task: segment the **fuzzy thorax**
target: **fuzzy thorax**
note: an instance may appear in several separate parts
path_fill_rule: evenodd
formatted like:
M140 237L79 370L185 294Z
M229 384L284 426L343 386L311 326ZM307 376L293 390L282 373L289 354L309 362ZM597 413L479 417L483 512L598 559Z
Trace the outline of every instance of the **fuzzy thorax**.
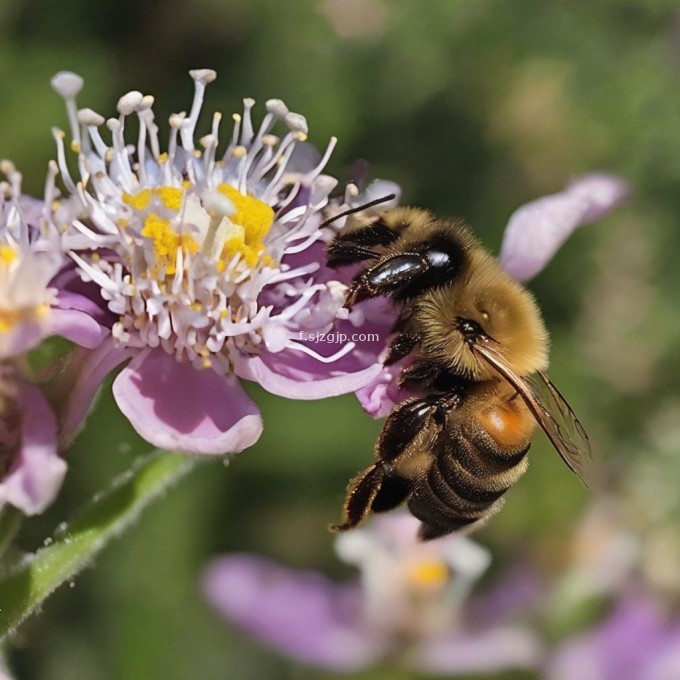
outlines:
M425 355L435 358L450 366L454 372L463 374L475 380L497 378L496 372L474 353L459 327L459 319L468 319L478 324L486 335L494 341L494 348L517 374L525 376L548 367L549 338L540 311L532 295L504 272L497 261L481 249L475 248L469 252L465 267L452 285L430 291L418 301L416 312L418 325L422 332L422 349Z

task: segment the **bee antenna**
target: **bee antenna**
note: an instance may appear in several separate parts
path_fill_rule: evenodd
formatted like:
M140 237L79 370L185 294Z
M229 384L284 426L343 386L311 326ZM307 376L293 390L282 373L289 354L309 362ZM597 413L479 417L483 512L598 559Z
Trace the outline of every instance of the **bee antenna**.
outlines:
M320 224L319 228L322 228L341 218L367 209L372 207L392 200L396 198L396 194L390 194L361 205L353 207L326 220Z

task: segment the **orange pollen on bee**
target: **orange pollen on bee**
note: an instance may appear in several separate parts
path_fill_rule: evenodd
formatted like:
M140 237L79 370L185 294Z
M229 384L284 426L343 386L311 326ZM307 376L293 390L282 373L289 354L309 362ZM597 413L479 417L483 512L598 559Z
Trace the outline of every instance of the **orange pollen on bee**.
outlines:
M485 409L475 416L481 425L501 447L513 448L528 442L531 437L536 426L535 420L524 403L519 398L511 402L507 402L503 405L497 404Z

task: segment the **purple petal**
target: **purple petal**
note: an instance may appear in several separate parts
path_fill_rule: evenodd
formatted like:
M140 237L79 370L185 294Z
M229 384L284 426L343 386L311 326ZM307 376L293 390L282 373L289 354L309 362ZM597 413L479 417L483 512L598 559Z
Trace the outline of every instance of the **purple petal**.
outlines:
M45 336L44 331L44 325L35 321L22 321L13 326L9 331L4 332L0 332L0 359L10 359L21 355L38 346Z
M618 604L607 620L592 632L586 633L568 641L559 648L549 666L547 677L551 680L561 680L573 677L591 677L600 680L635 680L654 677L648 673L648 668L659 659L665 648L675 641L659 610L651 600L640 598L628 598Z
M360 592L356 586L337 586L318 573L291 571L263 559L247 555L235 555L216 559L208 567L203 577L203 590L208 600L221 615L262 642L303 663L346 672L357 670L374 663L383 651L382 641L375 631L363 629L360 625Z
M60 411L60 427L59 438L61 451L66 449L81 426L94 402L99 387L108 374L133 355L131 350L118 347L114 339L110 337L94 350L80 348L76 350L65 373L62 377L62 389L65 395L63 407Z
M118 320L118 316L111 313L106 302L101 296L101 288L92 282L86 282L81 279L76 269L75 263L71 262L60 270L50 283L50 287L57 289L57 300L55 306L61 309L75 310L86 313L102 325L109 328Z
M48 317L45 324L45 335L58 335L76 344L89 349L99 346L108 332L94 319L84 312L68 309L53 308Z
M53 502L61 486L67 467L65 461L57 454L57 425L55 416L41 391L32 385L21 384L17 386L19 404L22 413L21 436L19 447L4 478L0 484L0 504L9 503L28 515L34 515L40 513Z
M394 407L415 393L399 386L399 378L403 369L410 364L411 360L407 358L389 366L384 366L376 378L355 393L362 407L368 414L377 419L386 417Z
M489 674L511 669L524 668L529 669L538 667L543 653L542 646L537 636L528 630L508 627L500 627L489 630L465 633L454 631L448 636L423 641L409 665L422 671L446 675L469 674ZM574 678L584 678L588 676L573 675Z
M147 441L161 448L201 454L222 454L240 451L255 444L262 431L262 422L257 407L244 392L237 379L232 376L223 376L211 369L198 370L188 363L181 363L161 349L146 350L139 353L121 372L114 382L113 391L117 404L139 434Z
M256 382L272 394L292 399L309 400L331 397L356 391L376 378L380 374L382 367L376 363L361 367L347 355L333 364L324 364L300 352L291 349L287 349L277 353L264 352L260 355L239 357L234 360L234 370L239 377Z
M602 218L625 201L630 195L630 186L618 176L595 173L577 179L561 192L538 199L519 208L511 217L506 228L500 254L500 260L506 271L519 280L527 280L540 272L576 228Z

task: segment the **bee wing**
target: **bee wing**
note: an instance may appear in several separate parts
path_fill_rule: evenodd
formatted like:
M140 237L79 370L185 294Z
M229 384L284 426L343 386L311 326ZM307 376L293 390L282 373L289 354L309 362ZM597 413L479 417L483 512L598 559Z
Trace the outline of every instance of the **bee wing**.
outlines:
M592 451L588 437L582 425L569 405L545 373L540 371L529 377L521 377L514 372L500 354L487 344L476 343L472 349L499 373L517 392L524 401L531 412L566 465L588 486L586 470L587 462L592 459Z

